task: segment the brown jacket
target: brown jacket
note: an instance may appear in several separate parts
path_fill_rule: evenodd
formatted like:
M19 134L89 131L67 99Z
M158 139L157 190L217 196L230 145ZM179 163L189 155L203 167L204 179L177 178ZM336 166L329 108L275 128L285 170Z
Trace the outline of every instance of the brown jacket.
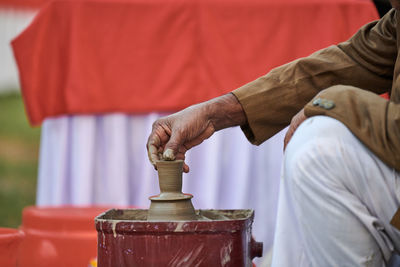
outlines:
M393 9L380 20L365 25L351 38L347 41L321 50L305 58L300 59L277 68L256 80L237 89L233 92L242 104L249 123L242 128L248 139L254 144L260 144L289 124L292 117L304 107L306 116L325 115L338 119L348 127L359 139L385 163L400 172L400 59L398 53L400 46L400 12ZM312 105L318 93L318 98L329 100L335 104L334 108L328 109L322 105ZM392 219L392 224L400 229L400 208ZM378 95L389 91L390 101L386 100Z

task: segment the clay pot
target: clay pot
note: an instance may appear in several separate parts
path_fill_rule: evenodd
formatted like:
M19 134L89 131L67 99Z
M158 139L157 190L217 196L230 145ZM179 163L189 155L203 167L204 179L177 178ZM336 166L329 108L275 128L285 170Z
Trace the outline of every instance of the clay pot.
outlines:
M23 232L19 230L10 228L0 228L0 266L5 267L13 267L17 266L17 254L19 246L24 237Z
M156 163L159 179L160 195L150 197L151 203L147 218L150 221L163 221L186 220L184 221L192 220L196 220L197 217L191 201L192 195L182 193L182 184L183 160L177 160L173 161L159 161Z

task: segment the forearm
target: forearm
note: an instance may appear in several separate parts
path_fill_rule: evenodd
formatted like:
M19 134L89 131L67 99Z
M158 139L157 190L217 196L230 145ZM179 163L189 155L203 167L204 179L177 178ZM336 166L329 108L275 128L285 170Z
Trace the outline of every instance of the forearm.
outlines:
M242 107L234 94L229 93L216 98L215 98L203 103L206 114L208 114L210 120L216 131L230 127L244 125L246 122L246 116Z

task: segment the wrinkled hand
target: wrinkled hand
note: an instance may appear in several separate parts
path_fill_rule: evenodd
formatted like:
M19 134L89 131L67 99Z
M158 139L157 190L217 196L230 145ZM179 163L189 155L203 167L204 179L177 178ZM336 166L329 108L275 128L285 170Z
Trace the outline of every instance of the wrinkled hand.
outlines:
M152 131L148 139L147 146L149 159L154 166L156 162L161 159L171 160L180 159L184 160L186 151L195 146L198 145L211 136L215 131L214 126L209 118L208 119L207 109L204 105L200 104L195 106L192 106L174 114L159 119L153 123ZM184 172L189 172L189 167L185 163L183 167Z
M304 113L304 109L303 109L295 115L292 119L288 130L285 136L284 141L284 150L285 150L287 145L291 139L293 135L302 122L307 119L306 115Z
M201 143L212 135L216 131L229 127L246 124L246 117L241 105L232 93L229 93L210 100L187 108L172 115L161 118L154 122L151 134L148 139L147 146L149 160L155 167L156 161L161 159L168 160L185 159L185 153L191 148ZM189 172L189 168L185 163L183 167L184 172Z

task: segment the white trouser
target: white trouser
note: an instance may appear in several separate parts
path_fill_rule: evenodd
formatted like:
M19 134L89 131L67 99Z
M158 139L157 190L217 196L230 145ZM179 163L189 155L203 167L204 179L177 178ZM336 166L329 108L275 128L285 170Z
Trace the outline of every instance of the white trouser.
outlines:
M342 123L329 117L317 116L306 120L296 131L285 152L278 208L277 226L275 235L272 266L276 267L295 266L386 266L393 252L400 249L400 232L389 223L400 204L400 174L383 163L350 132Z

